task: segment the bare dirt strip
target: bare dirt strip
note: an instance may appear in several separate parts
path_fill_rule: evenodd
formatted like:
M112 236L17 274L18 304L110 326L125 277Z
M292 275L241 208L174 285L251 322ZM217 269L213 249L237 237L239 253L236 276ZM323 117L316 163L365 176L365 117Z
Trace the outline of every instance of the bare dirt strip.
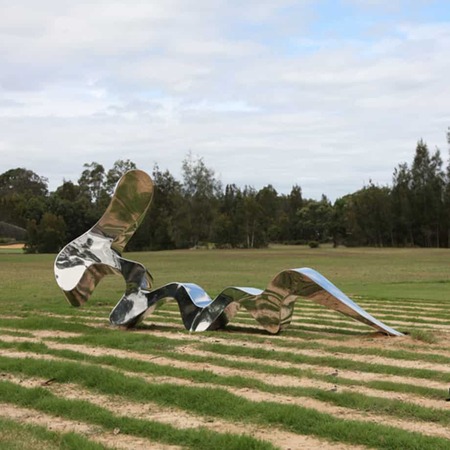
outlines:
M271 427L270 430L264 427L251 424L238 424L214 418L206 418L202 416L197 416L178 409L165 407L152 402L140 403L127 401L120 397L108 396L92 392L73 384L62 384L54 383L45 387L63 399L84 400L108 410L117 415L168 424L179 429L203 428L216 432L250 435L255 438L271 442L278 447L284 450L296 449L327 450L366 450L361 446L348 446L341 444L331 443L308 436L304 436L284 431ZM128 449L141 448L168 450L177 450L181 447L170 446L154 443L141 439L118 434L124 442L133 441L143 441L143 447L119 447ZM8 376L7 380L25 387L40 387L45 385L45 379ZM80 424L78 432L96 440L99 433L99 428L83 424ZM102 443L110 446L115 444L114 439L118 436L111 433L106 436L112 441ZM46 422L53 425L53 416L48 416ZM63 419L57 419L64 423L71 422Z
M145 361L164 366L176 367L181 369L198 370L208 371L216 375L227 376L240 376L260 381L272 386L283 387L307 387L333 391L337 389L334 383L328 383L312 378L302 377L302 378L285 375L275 374L271 375L249 370L229 368L229 367L215 365L210 363L204 364L195 362L181 361L167 357L146 355L125 351L101 348L103 349L86 346L55 343L50 342L46 344L50 347L48 348L61 349L67 349L95 356L114 356L118 358L130 358ZM347 386L338 388L340 392L353 392L375 397L382 397L392 399L396 399L422 406L439 409L448 409L448 405L444 402L432 399L429 399L411 394L386 392L361 386ZM193 354L212 356L210 352L203 352L193 349L186 352ZM254 362L254 359L240 357L239 360L246 362ZM331 368L328 368L327 375L337 372ZM337 376L341 376L347 372L341 371ZM419 380L414 379L418 385L423 384ZM442 383L436 383L442 389ZM307 366L314 369L318 366Z
M233 346L286 352L295 355L330 357L394 367L428 369L444 373L450 372L447 365L420 360L421 353L449 356L450 352L442 349L450 347L450 333L441 331L442 326L430 327L437 338L437 344L429 344L415 340L408 336L394 339L369 332L363 337L334 340L330 337L319 341L324 347L315 350L286 347L276 344L282 340L301 344L304 340L296 337L260 335L267 338L264 343L245 340L245 330L254 331L254 324L235 324L244 331L238 333L235 339L185 333L177 317L180 313L174 312L166 315L175 318L174 323L153 321L144 329L132 332L185 340L187 344L174 350L174 357L59 342L58 339L82 336L82 334L58 331L0 330L31 333L35 337L24 337L2 334L0 340L14 342L43 342L51 349L66 349L95 356L105 355L147 361L160 365L199 371L208 371L214 374L226 376L240 376L258 380L272 386L285 386L314 388L334 392L352 392L375 398L382 397L435 409L437 414L450 408L450 403L407 393L388 392L363 386L338 386L314 378L262 373L255 370L241 370L215 364L184 361L177 359L176 353L209 358L221 356L227 360L310 371L314 373L330 375L356 381L386 381L440 389L446 395L448 387L439 381L403 376L339 369L329 366L285 362L273 360L229 355L204 351L197 348L199 343L216 343ZM325 449L354 450L361 447L330 443L314 437L303 436L281 430L268 430L256 425L240 424L198 416L186 412L149 403L143 404L122 399L118 400L72 385L55 383L47 387L60 397L84 399L108 409L116 414L167 423L179 428L193 428L202 427L215 431L246 434L268 441L283 449ZM229 392L255 402L269 401L281 404L298 405L349 420L377 423L413 432L450 439L450 428L434 423L408 420L340 407L308 397L295 397L246 388L237 388L209 383L194 383L188 379L173 377L153 377L104 366L130 376L141 378L152 384L164 383L225 389ZM181 447L167 446L120 433L116 434L85 424L78 424L89 428L76 430L69 427L65 431L74 431L105 445L125 449L138 448L177 450ZM375 349L408 350L418 353L418 360L403 360L373 355L359 355L336 351L326 346L361 347ZM28 422L25 416L13 419L25 423L36 423L57 431L65 429L50 428L53 423L38 411L25 409L31 418ZM27 357L52 360L65 360L53 356L1 349L0 354L15 358ZM110 328L107 317L86 316L84 323L99 327ZM7 374L13 382L29 383L29 387L38 385L43 381L38 379L25 379ZM50 314L63 319L74 320L73 316ZM323 325L306 324L308 327L322 329ZM336 328L343 324L336 320ZM106 440L113 437L113 445ZM121 442L115 442L120 435Z
M415 353L428 355L436 351L441 356L446 356L450 357L450 350L444 350L450 348L450 334L443 333L438 336L440 341L439 346L425 343L418 341L414 341L410 336L398 337L394 338L379 334L375 334L371 337L364 339L360 338L337 342L330 339L324 339L320 340L320 344L331 346L340 346L350 348L358 348L362 347L382 350L385 349L401 350L402 349L411 351L412 347ZM152 330L152 335L169 339L184 339L190 342L207 343L218 343L224 345L230 345L241 346L249 348L258 348L267 350L288 352L294 354L309 350L296 349L292 347L287 347L282 345L284 342L297 343L301 344L305 340L297 338L274 336L267 336L264 343L253 342L250 340L242 340L242 336L232 341L215 337L210 337L193 333L189 334L183 333L170 333L154 330ZM329 356L334 356L339 355L345 358L353 358L354 354L330 350ZM319 355L320 351L327 351L326 347L319 350L310 350L315 354ZM419 358L416 367L423 367ZM368 359L372 355L367 355Z
M20 243L17 243L13 244L4 244L0 245L0 249L23 249L25 245L26 244Z
M95 356L110 356L147 361L161 365L197 370L200 366L204 369L220 375L246 375L250 378L257 379L266 383L280 386L305 386L331 389L334 386L304 377L300 378L283 375L273 375L265 374L255 371L248 371L241 369L234 369L212 364L200 364L196 362L180 361L175 358L163 357L156 354L144 354L136 352L83 345L79 344L68 344L40 338L48 347L57 350L71 350ZM430 388L441 389L444 395L446 388L441 381L400 376L351 370L338 370L338 376L351 380L364 381L386 381L421 386L425 384ZM339 389L363 393L373 392L373 396L382 396L388 398L404 399L412 403L437 408L447 408L449 404L441 404L437 401L413 395L387 392L356 386ZM331 366L317 365L264 360L266 365L276 365L276 367L291 368L310 371L324 375L336 374L336 369ZM205 357L215 357L218 355L211 352L199 350L192 346L177 349L176 352ZM261 359L247 357L227 355L226 360L233 361L261 364ZM0 339L6 342L32 342L33 338L3 335ZM347 358L352 359L352 355L345 354ZM420 362L416 362L418 368L422 367ZM251 347L250 343L246 342L247 346Z
M357 411L349 408L341 407L307 397L292 397L279 394L273 394L252 389L244 388L236 388L225 386L220 386L221 389L224 389L236 395L241 396L249 400L258 402L267 401L283 404L293 404L304 407L309 408L332 415L336 417L381 424L388 426L393 426L411 432L418 432L425 435L442 437L450 440L450 429L440 425L401 419L390 416L382 416L366 412ZM170 377L165 377L166 382L173 384L177 384L191 386L218 388L218 385L206 383L195 383L189 380ZM114 369L127 375L144 379L150 383L159 383L161 380L154 377L144 376L141 374ZM39 358L43 355L38 355L30 353L8 352L1 351L2 355L16 358L24 357ZM58 358L45 358L48 359L60 359ZM199 370L198 363L196 370Z
M423 352L429 354L431 350L437 352L443 356L450 356L450 332L439 332L433 333L436 343L432 344L412 338L411 336L392 337L376 332L369 332L365 335L352 338L350 336L345 340L336 340L329 338L323 338L319 340L320 344L332 346L340 346L352 348L360 348L360 347L385 349L386 348L411 350L412 349L416 352ZM284 343L300 343L305 342L305 339L297 337L282 335L262 335L265 339L264 344L255 343L250 340L245 340L245 331L238 333L234 333L236 339L231 340L214 336L209 336L198 333L187 333L181 329L176 323L166 323L152 323L156 327L151 329L151 334L169 339L185 339L190 341L207 342L226 344L234 344L246 346L259 345L263 348L268 348L272 345L275 350L279 350L291 351L293 347L288 347L281 345ZM146 334L149 330L136 329L131 332ZM165 331L157 330L157 326L164 327ZM248 330L253 330L255 327L247 327ZM166 331L170 328L170 332Z
M333 316L319 315L301 316L295 315L290 325L299 327L306 326L310 329L316 329L320 332L324 327L333 326L350 331L371 333L367 326L356 321L344 320L336 317L337 312ZM164 316L160 314L149 316L146 320L146 325L165 327L172 327L175 329L182 329L181 319L178 312L164 311L169 313L168 316L175 322L159 322L157 318L163 318ZM430 322L424 323L419 324L422 329L444 333L450 333L450 325ZM246 329L254 331L256 323L251 317L242 317L238 320L231 324ZM411 325L412 319L407 317L403 318L400 316L393 320L386 321L390 325L402 329L407 325ZM85 315L81 317L85 319L85 324L103 322L105 326L110 326L107 317L98 317L89 315ZM48 316L62 319L73 320L73 316L49 313ZM321 319L326 320L329 324L304 322L302 319L318 320L320 322ZM439 320L435 322L445 321L445 319Z
M123 434L117 429L115 433L111 431L106 431L99 427L50 415L30 408L26 408L4 403L0 403L0 416L6 418L13 420L19 423L43 426L52 431L63 433L73 432L84 436L90 440L101 444L109 448L113 448L123 450L181 450L183 447L162 444L145 439Z

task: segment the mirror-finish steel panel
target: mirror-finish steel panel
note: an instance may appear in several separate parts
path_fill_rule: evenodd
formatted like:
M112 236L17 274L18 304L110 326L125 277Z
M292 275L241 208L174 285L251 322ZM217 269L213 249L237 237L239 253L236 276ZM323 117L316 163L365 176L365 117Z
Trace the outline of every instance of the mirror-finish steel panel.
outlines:
M214 300L197 284L173 282L152 290L153 277L142 264L122 258L121 254L129 240L141 223L151 202L153 194L153 181L144 171L134 170L125 174L118 183L110 204L101 219L88 231L64 247L56 258L54 266L56 281L70 303L77 307L86 302L101 279L108 274L121 274L127 283L125 293L110 314L110 322L114 325L129 327L135 326L164 302L171 300L178 302L181 318L186 329L197 332L222 328L233 318L242 306L268 333L277 333L291 323L295 301L302 299L316 303L341 313L391 336L401 336L401 333L376 319L348 297L320 273L310 268L285 269L274 277L265 290L249 287L227 287Z
M153 183L151 179L145 172L138 170L133 170L126 173L119 181L114 194L108 207L98 222L88 231L64 247L57 256L54 265L55 277L58 285L63 291L68 301L75 306L80 306L87 301L98 283L108 274L120 274L125 278L126 288L123 299L131 295L134 299L145 298L142 289L152 289L152 276L142 264L122 258L121 254L126 244L140 225L151 202L153 194Z

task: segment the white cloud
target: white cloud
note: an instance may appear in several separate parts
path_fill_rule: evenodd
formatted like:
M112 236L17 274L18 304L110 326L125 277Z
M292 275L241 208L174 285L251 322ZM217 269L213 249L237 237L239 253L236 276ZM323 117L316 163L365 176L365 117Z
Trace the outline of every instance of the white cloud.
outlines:
M188 149L200 154L221 175L223 182L261 186L270 182L279 190L288 191L293 184L301 185L306 195L319 197L322 192L334 198L355 190L370 179L381 184L389 183L395 165L412 157L416 141L423 136L432 149L436 143L444 150L448 120L450 23L380 22L376 34L343 36L315 33L313 24L321 20L313 2L229 2L222 1L98 2L41 1L38 10L33 2L0 2L0 7L5 13L0 21L0 172L22 165L50 178L53 188L65 178L76 179L84 162L97 161L108 167L118 158L134 160L141 167L150 171L155 161L177 174ZM377 11L390 11L378 1ZM370 1L361 6L372 9Z

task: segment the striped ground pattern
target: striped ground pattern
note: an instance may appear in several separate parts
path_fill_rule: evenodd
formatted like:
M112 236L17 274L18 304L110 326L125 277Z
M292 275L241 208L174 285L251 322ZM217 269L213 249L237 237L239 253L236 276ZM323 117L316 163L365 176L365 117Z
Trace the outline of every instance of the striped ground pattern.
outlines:
M107 318L110 307L95 304L89 308L64 312L2 315L0 321L0 425L14 433L51 433L54 444L77 448L160 449L365 449L450 449L450 363L450 302L414 300L392 301L356 297L358 303L377 318L409 335L399 338L386 337L337 313L307 302L297 302L291 327L275 337L265 333L243 310L224 331L191 334L183 328L176 304L168 303L158 310L137 329L130 331L110 327ZM13 440L0 430L0 443Z

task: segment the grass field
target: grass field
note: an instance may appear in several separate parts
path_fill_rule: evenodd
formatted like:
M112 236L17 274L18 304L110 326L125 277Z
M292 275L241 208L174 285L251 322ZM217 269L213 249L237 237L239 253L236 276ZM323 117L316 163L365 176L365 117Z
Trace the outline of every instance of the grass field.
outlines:
M276 246L265 250L183 251L126 254L130 258L143 262L154 275L156 286L171 281L189 281L202 285L213 297L229 285L265 287L277 272L287 268L308 267L316 268L375 317L409 335L395 339L375 333L371 328L309 302L298 300L292 326L275 337L266 333L243 310L225 330L191 335L182 326L176 304L168 302L132 332L109 327L108 314L122 294L124 282L118 277L105 278L85 307L76 310L67 303L53 280L53 255L26 255L16 252L0 251L0 449L91 449L109 448L132 449L340 449L450 449L450 354L450 251L413 249L343 249Z

